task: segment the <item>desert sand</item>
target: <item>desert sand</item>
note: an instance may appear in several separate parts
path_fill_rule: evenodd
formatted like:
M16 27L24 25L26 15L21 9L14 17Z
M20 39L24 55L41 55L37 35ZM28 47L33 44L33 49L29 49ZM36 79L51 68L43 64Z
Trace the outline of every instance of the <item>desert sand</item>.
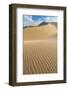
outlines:
M28 75L33 74L40 74L53 73L57 73L57 29L54 25L50 24L46 24L48 25L38 26L37 26L25 28L24 33L24 52L23 50L24 54L23 67L23 74L27 74L25 75L30 74Z

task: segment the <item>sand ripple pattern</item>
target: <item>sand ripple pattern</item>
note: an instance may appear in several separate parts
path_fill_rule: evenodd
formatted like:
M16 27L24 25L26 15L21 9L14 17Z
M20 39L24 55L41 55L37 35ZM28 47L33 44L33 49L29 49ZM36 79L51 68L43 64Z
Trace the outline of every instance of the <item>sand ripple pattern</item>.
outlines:
M57 48L56 44L57 46L57 42L56 38L51 38L53 39L39 40L25 41L24 42L24 52L23 50L24 54L24 57L23 64L24 62L23 67L23 74L38 74L53 73L57 73L57 50L56 46Z

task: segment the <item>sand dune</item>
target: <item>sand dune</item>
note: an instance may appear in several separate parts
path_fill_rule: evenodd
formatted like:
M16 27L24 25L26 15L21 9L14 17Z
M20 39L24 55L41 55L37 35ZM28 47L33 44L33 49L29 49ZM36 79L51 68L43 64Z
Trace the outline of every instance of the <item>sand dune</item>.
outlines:
M57 73L57 45L56 47L57 43L57 39L56 35L57 37L57 32L56 27L50 24L46 25L37 27L26 28L28 29L24 30L24 59L23 63L24 61L23 68L23 74L37 74L52 73Z
M42 39L46 40L44 39L49 38L57 33L56 27L54 25L50 24L42 26L40 26L27 28L24 30L24 40L44 40Z

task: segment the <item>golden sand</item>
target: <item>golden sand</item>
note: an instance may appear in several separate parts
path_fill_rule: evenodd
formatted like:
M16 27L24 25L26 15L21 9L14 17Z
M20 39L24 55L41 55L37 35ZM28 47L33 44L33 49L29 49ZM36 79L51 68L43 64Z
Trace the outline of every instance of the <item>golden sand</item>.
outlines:
M57 32L56 27L53 25L49 24L47 25L34 27L26 28L24 31L24 54L23 69L23 74L36 74L51 73L57 73L57 36L56 38Z

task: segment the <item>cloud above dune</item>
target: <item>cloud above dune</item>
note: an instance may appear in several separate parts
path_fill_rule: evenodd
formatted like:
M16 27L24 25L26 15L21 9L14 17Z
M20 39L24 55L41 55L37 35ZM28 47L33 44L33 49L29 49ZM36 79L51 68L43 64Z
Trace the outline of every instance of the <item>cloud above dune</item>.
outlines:
M38 25L42 22L57 22L57 16L43 16L31 15L33 16L29 15L24 15L23 17L23 21L24 27L27 26L33 26Z
M34 22L32 19L32 16L28 16L26 14L23 18L23 22L24 26L30 26L35 23Z
M57 22L57 17L55 16L47 16L49 17L45 17L45 22Z

